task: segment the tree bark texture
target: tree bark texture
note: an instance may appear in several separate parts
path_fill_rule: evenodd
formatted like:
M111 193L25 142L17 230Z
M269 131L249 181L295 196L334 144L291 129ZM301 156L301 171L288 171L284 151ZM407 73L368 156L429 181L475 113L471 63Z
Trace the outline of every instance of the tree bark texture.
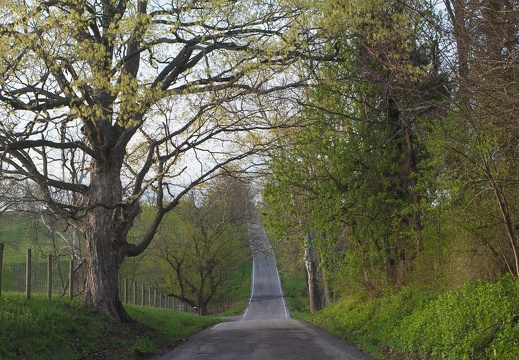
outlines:
M121 166L111 161L107 161L103 163L93 162L91 174L92 178L89 199L92 209L88 212L85 235L86 239L86 250L85 257L87 277L86 276L85 300L93 306L94 310L106 313L115 321L124 322L132 320L123 307L119 295L118 272L125 258L125 247L126 241L124 232L125 222L123 211L121 207L115 206L122 200L122 186L119 177Z

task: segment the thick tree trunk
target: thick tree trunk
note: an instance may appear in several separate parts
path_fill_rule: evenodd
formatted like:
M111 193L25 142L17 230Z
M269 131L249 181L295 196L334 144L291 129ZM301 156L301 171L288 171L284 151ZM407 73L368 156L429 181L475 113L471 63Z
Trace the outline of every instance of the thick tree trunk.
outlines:
M119 291L118 276L120 267L125 257L125 222L122 208L116 206L122 200L122 187L119 179L120 173L120 166L112 161L108 161L103 164L92 163L91 182L91 188L88 200L92 207L88 214L85 234L86 240L85 262L86 266L86 284L84 296L86 302L92 305L95 310L107 314L114 322L127 322L132 320L123 307L119 297Z

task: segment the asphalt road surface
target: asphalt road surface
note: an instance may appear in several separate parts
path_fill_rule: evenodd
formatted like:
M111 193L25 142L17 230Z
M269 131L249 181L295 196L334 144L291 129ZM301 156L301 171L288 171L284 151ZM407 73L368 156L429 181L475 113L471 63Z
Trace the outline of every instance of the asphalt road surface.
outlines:
M167 354L159 360L277 360L330 360L334 359L361 360L372 360L373 358L315 326L306 322L290 318L283 296L282 289L273 253L263 230L260 225L251 225L249 230L253 252L253 266L251 292L249 305L245 313L234 321L218 324L194 336Z

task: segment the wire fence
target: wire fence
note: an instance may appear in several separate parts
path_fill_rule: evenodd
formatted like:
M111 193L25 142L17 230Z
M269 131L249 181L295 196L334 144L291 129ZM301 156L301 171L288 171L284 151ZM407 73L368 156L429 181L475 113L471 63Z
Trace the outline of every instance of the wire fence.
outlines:
M31 249L27 250L25 262L12 262L3 260L4 244L0 242L0 295L4 292L24 293L28 299L34 294L46 294L49 298L67 296L71 299L82 294L85 276L83 267L76 264L65 257L52 255L42 256L33 256ZM150 286L126 279L120 279L119 284L119 296L123 303L150 307L161 308L194 313L196 309L177 298L166 294Z

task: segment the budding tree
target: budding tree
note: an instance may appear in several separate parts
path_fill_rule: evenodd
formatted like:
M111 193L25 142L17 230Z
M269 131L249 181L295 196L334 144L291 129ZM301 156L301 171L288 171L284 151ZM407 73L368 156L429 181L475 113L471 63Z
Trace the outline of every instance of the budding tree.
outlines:
M278 103L285 92L305 84L300 72L306 52L315 54L316 47L312 48L312 32L298 29L303 12L292 4L271 0L74 0L62 1L0 0L0 75L0 98L2 117L0 128L0 156L2 176L6 179L35 182L40 190L32 194L54 216L64 219L84 234L85 242L84 256L87 276L84 297L95 309L105 312L115 321L130 320L118 297L118 271L125 258L139 255L148 247L161 220L191 188L209 179L222 168L261 150L265 144L255 132L274 126L286 126L268 115L269 107L291 111ZM137 243L128 242L127 235L140 211L139 203L144 196L150 196L155 207L153 226Z

